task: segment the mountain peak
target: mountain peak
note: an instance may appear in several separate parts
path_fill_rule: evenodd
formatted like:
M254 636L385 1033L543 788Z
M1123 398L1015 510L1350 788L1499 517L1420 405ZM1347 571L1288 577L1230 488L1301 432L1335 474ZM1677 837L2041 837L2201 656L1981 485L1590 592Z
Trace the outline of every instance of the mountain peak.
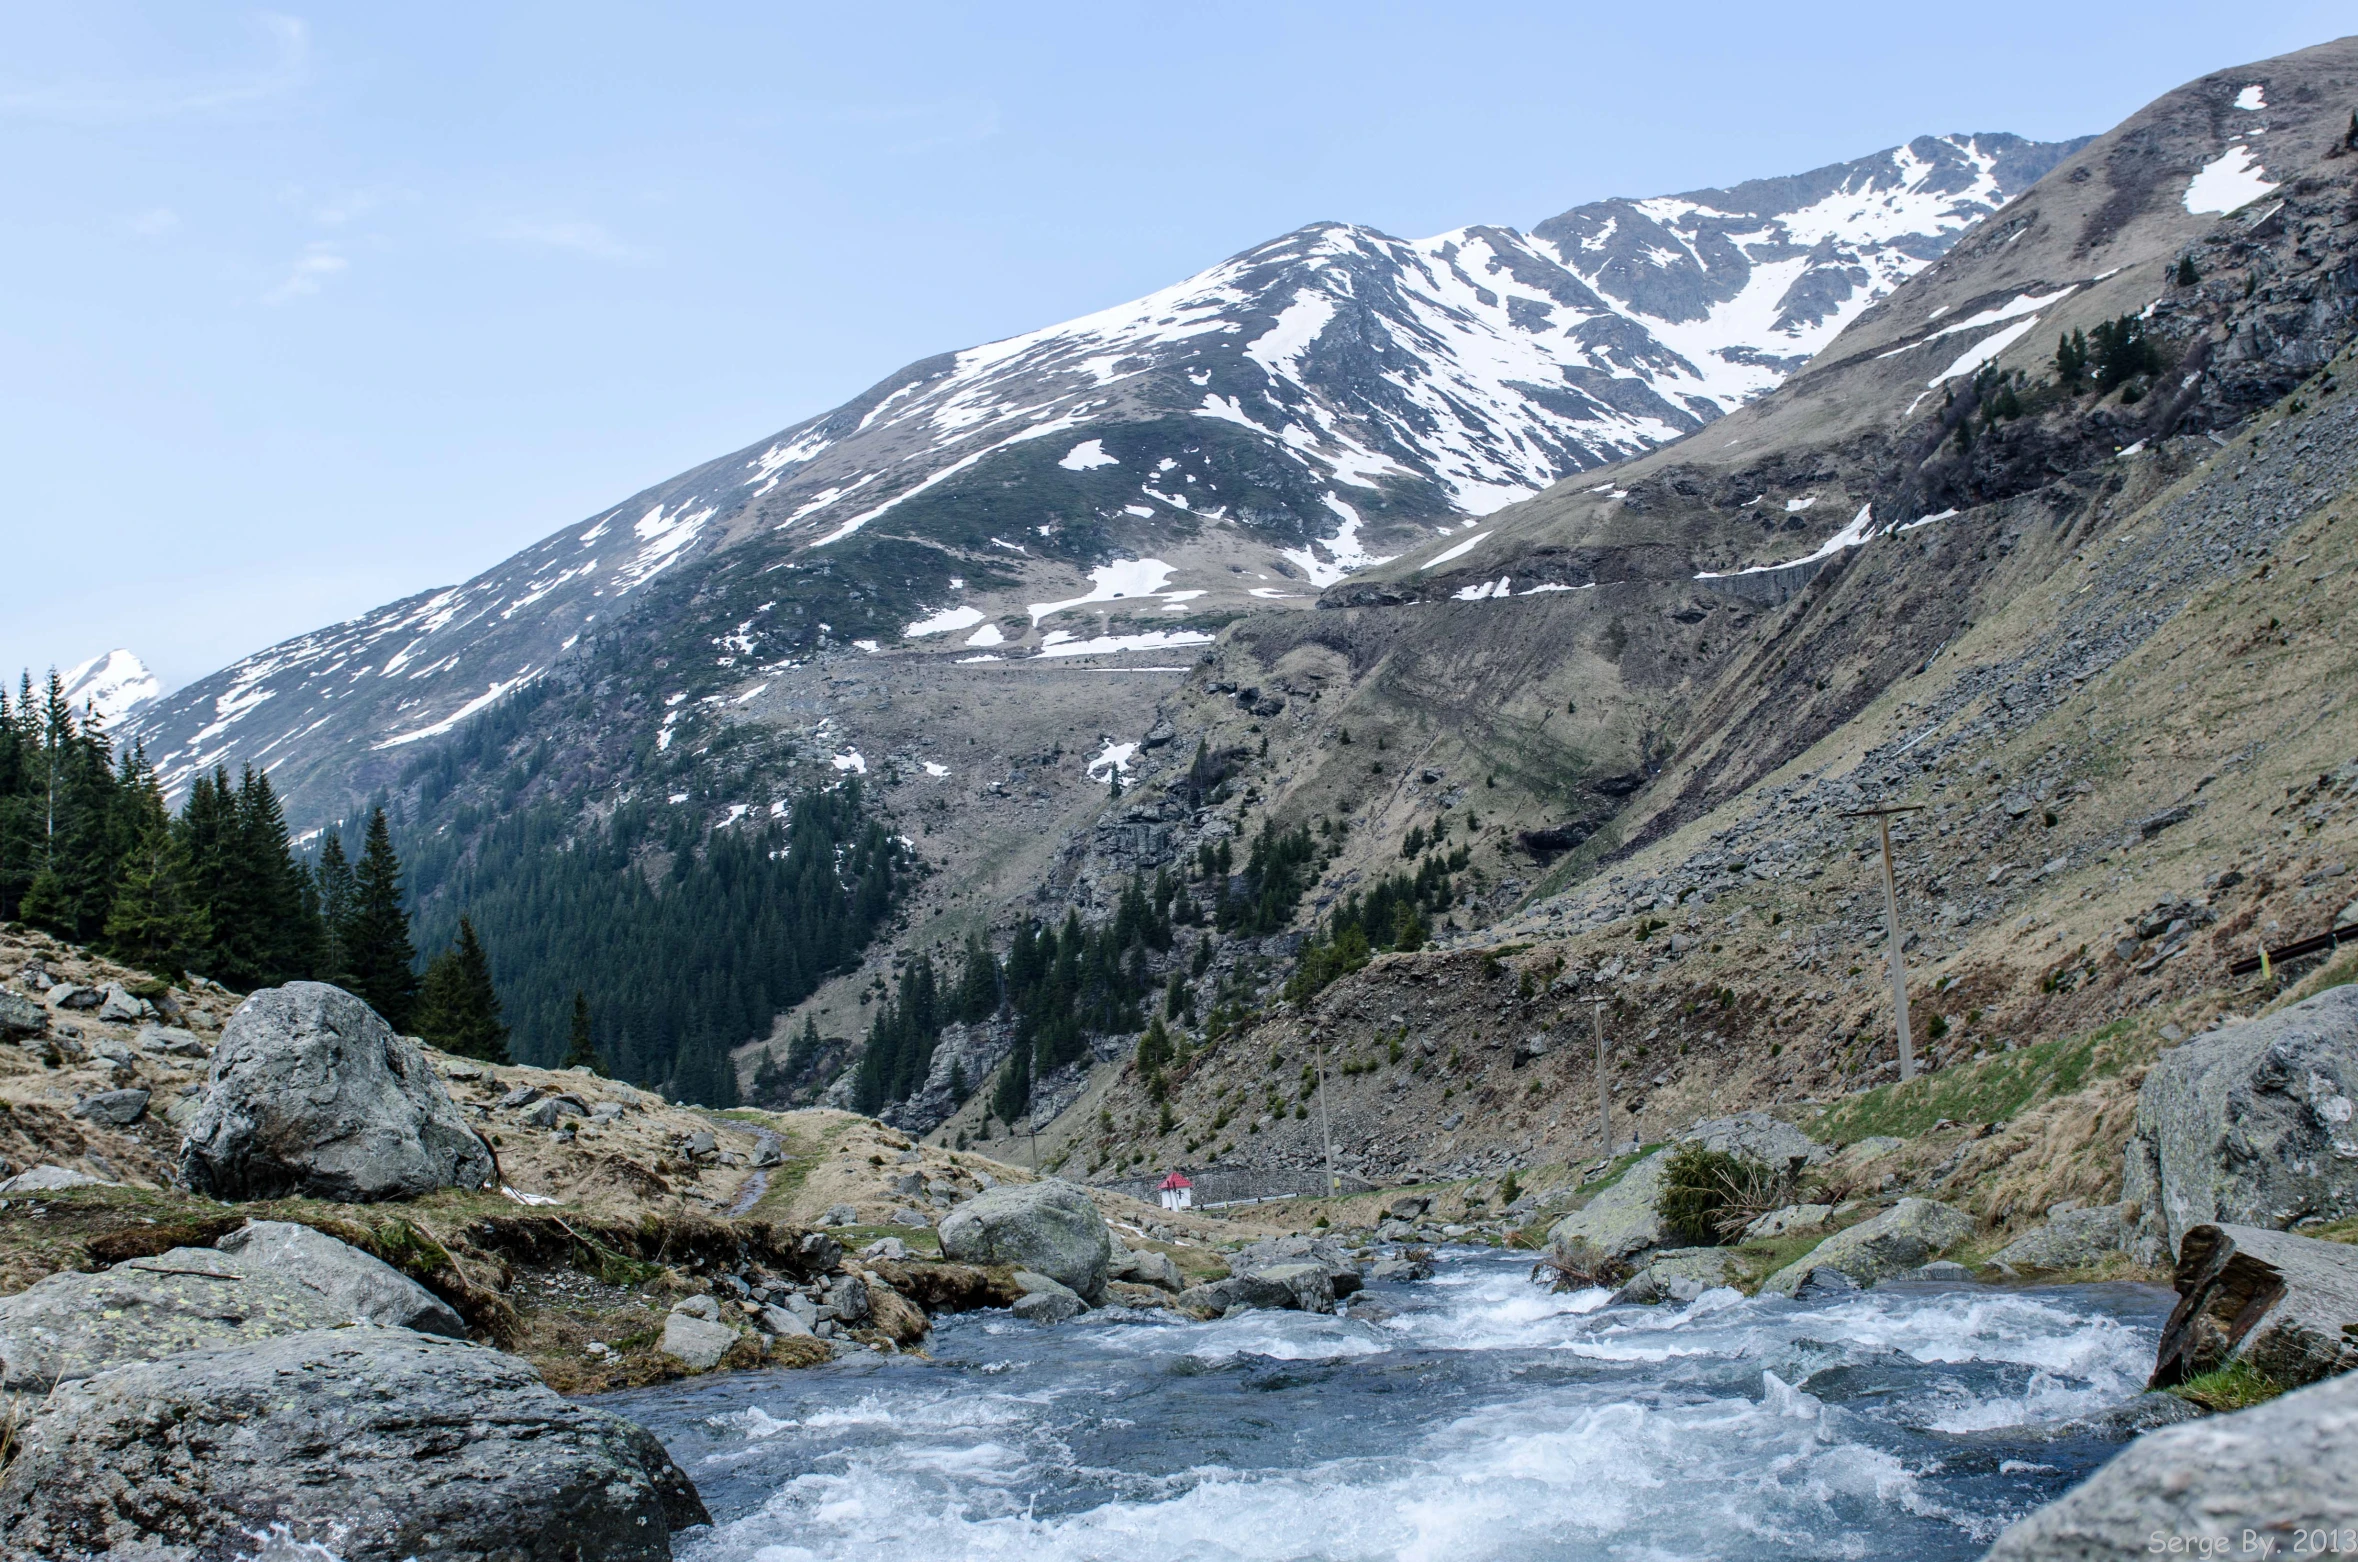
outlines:
M75 666L62 677L68 704L77 711L90 710L107 726L113 726L132 710L160 697L164 691L160 679L129 649L117 648Z

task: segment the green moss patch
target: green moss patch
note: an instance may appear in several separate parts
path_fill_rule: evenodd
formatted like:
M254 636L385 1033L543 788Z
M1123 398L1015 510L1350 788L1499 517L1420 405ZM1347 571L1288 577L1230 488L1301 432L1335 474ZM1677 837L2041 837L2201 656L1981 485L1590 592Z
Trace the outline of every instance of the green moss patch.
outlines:
M2215 1371L2201 1375L2169 1388L2169 1392L2214 1412L2228 1412L2242 1409L2274 1399L2285 1392L2285 1386L2243 1362L2237 1361Z
M1843 1145L1874 1136L1918 1137L1945 1119L1957 1123L2004 1122L2039 1101L2070 1094L2149 1056L2152 1048L2137 1037L2132 1022L2122 1019L2086 1035L2036 1044L1973 1063L1956 1065L1906 1083L1880 1086L1828 1109L1810 1129L1813 1137Z

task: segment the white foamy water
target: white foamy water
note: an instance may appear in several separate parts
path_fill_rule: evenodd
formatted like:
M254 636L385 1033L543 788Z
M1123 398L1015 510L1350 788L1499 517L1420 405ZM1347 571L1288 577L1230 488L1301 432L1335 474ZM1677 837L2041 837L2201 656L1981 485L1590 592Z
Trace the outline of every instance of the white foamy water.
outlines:
M1658 1558L1976 1556L2004 1523L2067 1486L2117 1445L2076 1420L2125 1402L2142 1388L2167 1296L2131 1286L2007 1292L1977 1287L1891 1286L1822 1303L1756 1302L1722 1289L1683 1307L1613 1308L1599 1290L1559 1296L1529 1284L1522 1259L1461 1253L1430 1283L1375 1288L1380 1317L1262 1313L1198 1326L1115 1310L1047 1331L992 1313L944 1320L930 1361L872 1359L801 1372L734 1375L614 1397L611 1405L656 1430L700 1485L719 1523L677 1539L686 1562L786 1562L894 1558L1252 1562L1310 1559Z

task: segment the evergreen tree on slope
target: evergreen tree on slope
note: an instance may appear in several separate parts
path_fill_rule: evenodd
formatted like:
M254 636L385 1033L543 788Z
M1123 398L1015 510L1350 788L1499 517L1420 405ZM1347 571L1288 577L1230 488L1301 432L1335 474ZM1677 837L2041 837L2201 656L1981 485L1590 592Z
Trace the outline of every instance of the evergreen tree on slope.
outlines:
M568 1050L561 1067L585 1067L602 1074L604 1069L594 1044L589 1004L584 990L575 988L569 1027Z
M419 1036L442 1050L496 1064L509 1063L508 1035L486 957L469 917L461 916L457 941L429 964L416 1007L415 1022Z
M120 960L178 981L185 976L191 962L203 958L212 946L209 918L190 881L187 859L151 774L134 798L141 818L138 837L123 861L120 880L104 927L108 947Z
M346 953L351 980L350 990L371 1004L397 1031L409 1030L419 991L408 917L403 907L400 863L392 846L382 807L373 810L367 827L362 855L354 874L353 901Z

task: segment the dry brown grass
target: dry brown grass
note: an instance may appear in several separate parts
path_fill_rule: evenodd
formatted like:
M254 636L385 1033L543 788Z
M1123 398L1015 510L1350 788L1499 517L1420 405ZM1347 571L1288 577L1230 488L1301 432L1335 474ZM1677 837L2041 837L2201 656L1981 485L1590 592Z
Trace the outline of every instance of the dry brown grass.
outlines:
M2134 1120L2137 1086L2144 1072L2141 1068L2097 1079L2079 1091L2035 1105L1986 1138L1974 1142L1939 1185L1940 1195L1973 1212L1987 1224L2002 1228L2041 1221L2050 1205L2069 1199L2101 1204L2119 1199L2124 1166L2123 1151Z

